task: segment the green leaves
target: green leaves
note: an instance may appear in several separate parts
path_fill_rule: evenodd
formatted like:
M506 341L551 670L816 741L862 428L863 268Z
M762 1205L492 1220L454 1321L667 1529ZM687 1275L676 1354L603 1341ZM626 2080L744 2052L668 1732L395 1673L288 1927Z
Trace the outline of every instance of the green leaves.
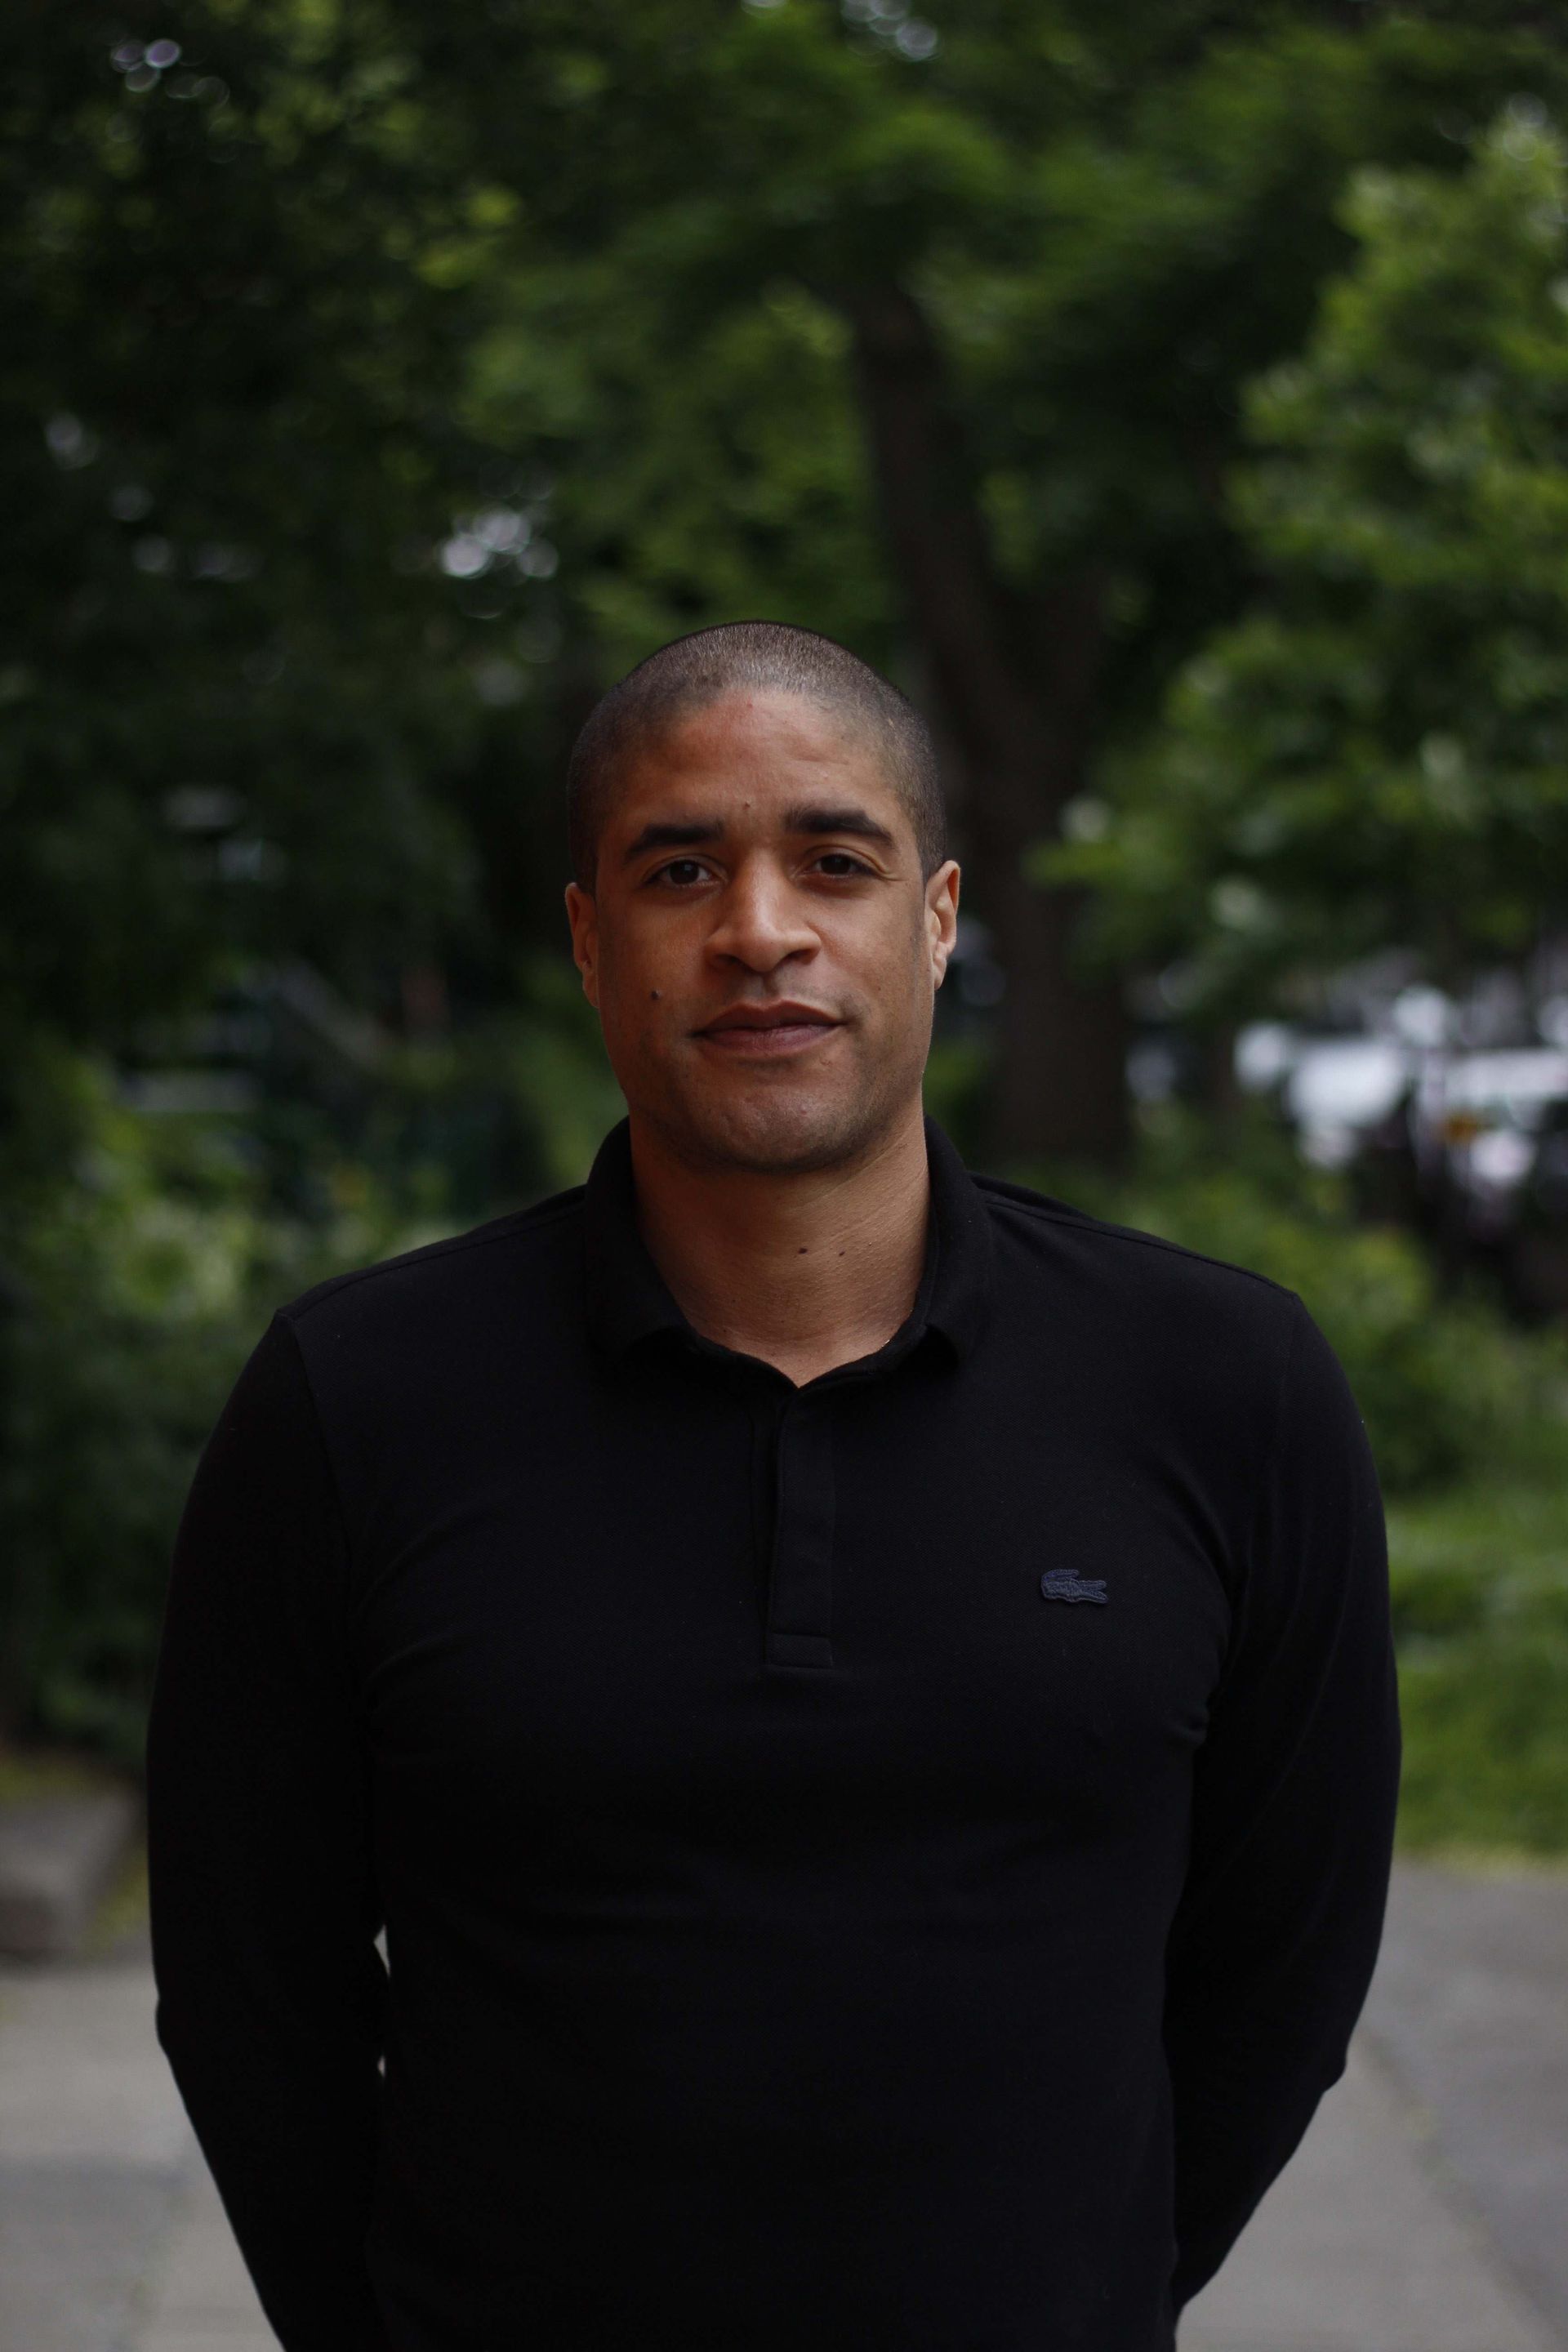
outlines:
M167 39L132 40L97 10L37 16L0 104L5 204L0 233L0 475L11 530L0 604L0 669L11 698L0 758L7 854L0 866L0 1045L40 1015L79 1042L119 1042L137 1017L203 996L238 952L301 950L361 986L392 940L429 934L454 917L470 880L438 787L475 708L451 656L470 624L437 554L485 459L446 416L462 348L453 300L426 255L489 233L489 218L464 184L441 182L439 150L408 136L411 65L365 13L279 4L243 12L199 0L170 9ZM197 803L229 814L193 828L168 812ZM447 660L431 661L431 629L457 631Z
M1116 845L1097 851L1096 876L1121 900L1119 937L1190 947L1212 1002L1240 1003L1260 985L1395 940L1427 950L1437 971L1458 979L1469 961L1523 948L1554 903L1568 838L1568 149L1538 101L1517 100L1497 115L1459 174L1367 168L1352 177L1340 214L1360 247L1351 267L1328 287L1307 349L1249 387L1245 415L1256 454L1231 477L1231 512L1262 576L1258 605L1187 663L1168 691L1164 736L1127 761ZM1249 889L1271 908L1243 952L1224 911Z

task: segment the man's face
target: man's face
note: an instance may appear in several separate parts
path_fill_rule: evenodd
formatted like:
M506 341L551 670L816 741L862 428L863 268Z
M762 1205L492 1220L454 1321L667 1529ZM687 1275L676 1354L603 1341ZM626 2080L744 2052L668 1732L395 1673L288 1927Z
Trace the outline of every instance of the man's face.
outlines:
M923 883L911 824L875 751L835 715L785 691L744 688L678 719L627 762L600 838L595 894L567 886L566 906L585 993L599 1012L610 1062L627 1101L688 1164L783 1171L833 1166L873 1144L918 1097L930 1045L933 1002L953 945L959 869L950 859Z

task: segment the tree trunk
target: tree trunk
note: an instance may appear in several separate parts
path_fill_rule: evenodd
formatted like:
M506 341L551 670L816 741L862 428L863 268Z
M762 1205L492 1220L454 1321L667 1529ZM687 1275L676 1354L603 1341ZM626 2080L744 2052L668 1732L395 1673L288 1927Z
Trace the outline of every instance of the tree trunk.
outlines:
M1024 1164L1073 1158L1110 1166L1124 1161L1131 1143L1126 1074L1131 1023L1119 988L1075 981L1070 967L1070 936L1085 894L1032 885L1016 869L997 877L993 923L1007 985L1002 1006L1002 1058L995 1100L993 1150L1000 1160Z
M1086 982L1074 969L1070 947L1083 892L1028 882L1022 868L1029 846L1058 831L1061 808L1085 782L1096 722L1102 586L1088 570L1024 597L995 573L935 342L921 310L900 288L884 286L837 295L851 326L861 402L888 539L923 656L948 729L963 749L967 791L966 897L991 928L1007 988L1002 1010L1002 1066L992 1103L991 1156L1021 1166L1068 1157L1115 1163L1128 1153L1131 1129L1124 1069L1131 1025L1119 983Z
M1235 1057L1239 1024L1234 1020L1226 1020L1205 1030L1200 1040L1201 1059L1200 1097L1204 1108L1219 1129L1234 1125L1246 1098L1236 1071Z

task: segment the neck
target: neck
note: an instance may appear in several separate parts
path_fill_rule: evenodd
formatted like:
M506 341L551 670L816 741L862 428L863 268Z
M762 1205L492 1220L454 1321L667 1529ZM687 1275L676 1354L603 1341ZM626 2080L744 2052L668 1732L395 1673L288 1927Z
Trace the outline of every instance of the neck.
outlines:
M733 1167L695 1168L674 1156L658 1131L631 1111L630 1141L639 1229L655 1264L692 1327L718 1343L773 1363L798 1384L872 1351L892 1336L912 1308L922 1268L931 1200L921 1101L917 1095L904 1116L861 1157L844 1165L784 1175Z

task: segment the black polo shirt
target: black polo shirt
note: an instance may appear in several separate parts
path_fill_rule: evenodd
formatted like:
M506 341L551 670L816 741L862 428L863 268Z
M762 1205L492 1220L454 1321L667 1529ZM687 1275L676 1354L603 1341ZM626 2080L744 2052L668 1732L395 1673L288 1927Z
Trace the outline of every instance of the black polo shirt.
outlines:
M914 1309L885 1347L804 1384L689 1328L638 1238L626 1122L606 1137L585 1187L311 1290L278 1313L242 1375L202 1456L176 1545L147 1750L158 2029L269 2317L288 2352L1168 2352L1179 2305L1212 2274L1342 2067L1379 1945L1400 1756L1382 1508L1365 1430L1338 1360L1294 1291L964 1166L928 1118L932 1212Z

